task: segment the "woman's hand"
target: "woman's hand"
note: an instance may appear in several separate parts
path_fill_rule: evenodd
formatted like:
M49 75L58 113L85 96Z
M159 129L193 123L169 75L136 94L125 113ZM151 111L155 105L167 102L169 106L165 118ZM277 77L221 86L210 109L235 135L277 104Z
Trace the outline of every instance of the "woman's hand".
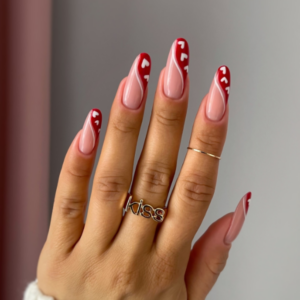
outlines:
M133 214L138 209L138 205L132 206L123 217L123 209L132 180L135 151L147 96L147 83L149 79L151 64L149 55L144 53L138 56L134 62L128 77L121 82L111 109L106 135L94 179L86 223L84 218L88 195L88 186L94 163L101 124L101 112L95 108L89 113L82 130L77 134L68 151L59 178L48 236L39 259L37 277L39 286L42 292L58 300L131 299L150 299L195 300L205 299L225 265L231 245L242 226L248 207L250 193L246 194L240 202L235 213L231 213L216 221L199 240L191 251L192 241L206 213L215 190L219 162L226 135L228 119L228 99L230 83L230 71L224 66L219 68L213 80L209 94L202 101L194 123L189 146L214 155L214 157L189 149L170 199L164 222L157 222L153 219ZM189 84L188 72L189 52L188 43L183 39L177 39L172 45L166 68L160 74L150 124L142 153L135 172L131 190L133 203L142 200L154 208L164 208L174 174L188 104ZM144 216L150 216L154 211L149 207L144 210Z

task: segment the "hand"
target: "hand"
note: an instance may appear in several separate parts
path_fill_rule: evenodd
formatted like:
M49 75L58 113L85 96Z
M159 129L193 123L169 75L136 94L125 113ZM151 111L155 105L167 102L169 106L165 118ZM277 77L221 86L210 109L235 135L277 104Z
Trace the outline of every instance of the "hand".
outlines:
M163 216L149 207L139 208L135 204L123 215L123 210L132 179L135 150L144 111L151 64L150 55L143 53L136 58L128 76L121 82L112 105L106 135L94 179L86 223L84 218L88 195L88 187L96 154L102 117L99 110L93 109L88 115L82 130L77 134L68 151L59 178L48 236L40 256L37 275L39 288L44 293L58 300L131 299L147 299L198 300L205 299L225 265L231 245L241 228L248 208L250 193L246 194L240 202L235 213L230 213L212 224L191 250L192 241L207 211L215 190L219 162L218 158L187 149L186 157L169 202L167 213L163 222L157 222L152 218L145 218L151 214L159 221ZM172 45L166 68L161 72L154 101L151 119L143 150L136 169L130 193L133 201L151 205L154 209L164 207L175 171L177 159L188 103L189 79L187 75L189 59L189 44L183 39L177 39ZM195 119L189 146L220 157L226 136L229 109L227 104L230 84L230 70L224 66L219 68L213 80L209 94L203 99ZM138 210L140 215L132 214Z

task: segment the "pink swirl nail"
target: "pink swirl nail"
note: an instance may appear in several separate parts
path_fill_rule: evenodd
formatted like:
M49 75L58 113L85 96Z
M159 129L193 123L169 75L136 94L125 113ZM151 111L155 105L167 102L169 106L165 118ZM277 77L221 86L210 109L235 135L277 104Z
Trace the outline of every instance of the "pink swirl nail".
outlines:
M150 56L146 53L141 53L135 60L128 75L123 94L123 104L127 107L131 109L135 109L139 108L144 96L145 91L149 80L151 68L151 60Z
M233 215L230 227L229 228L224 240L224 243L229 244L230 244L235 240L243 226L249 207L250 201L252 195L249 191L240 201Z
M102 122L102 114L100 110L98 109L92 109L89 113L87 117L83 126L79 143L79 148L82 153L86 154L90 154L93 150L94 149L99 136Z
M230 89L231 80L230 69L226 66L221 66L217 71L212 82L206 105L206 114L209 119L213 121L217 121L221 120L225 112L228 101Z
M182 38L179 38L174 41L170 50L164 76L164 92L166 96L173 99L177 99L181 97L183 93L185 87L186 79L188 73L189 63L189 46L186 40Z

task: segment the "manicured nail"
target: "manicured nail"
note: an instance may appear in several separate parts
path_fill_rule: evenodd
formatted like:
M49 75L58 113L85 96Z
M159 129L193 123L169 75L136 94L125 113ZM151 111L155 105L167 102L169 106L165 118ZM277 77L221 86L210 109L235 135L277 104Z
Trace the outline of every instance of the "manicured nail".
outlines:
M224 242L226 244L230 244L235 240L239 233L242 227L246 217L249 207L251 196L251 192L248 192L240 201L233 215L231 222L231 224L225 237Z
M83 126L79 143L79 149L82 153L86 154L90 154L93 150L95 147L100 132L102 121L102 114L100 110L98 109L92 109L89 113L87 117Z
M178 39L174 41L170 50L165 71L164 78L164 92L166 96L173 99L177 99L181 97L183 93L185 86L186 78L188 73L189 63L189 46L186 40L182 38L178 38Z
M218 70L215 75L210 89L206 106L206 114L209 119L213 121L220 121L225 113L226 107L228 101L230 89L230 69L226 66L221 66Z
M151 69L151 60L150 56L146 53L141 53L135 60L128 75L123 94L123 104L127 107L131 109L138 109L143 99L144 94L148 83Z

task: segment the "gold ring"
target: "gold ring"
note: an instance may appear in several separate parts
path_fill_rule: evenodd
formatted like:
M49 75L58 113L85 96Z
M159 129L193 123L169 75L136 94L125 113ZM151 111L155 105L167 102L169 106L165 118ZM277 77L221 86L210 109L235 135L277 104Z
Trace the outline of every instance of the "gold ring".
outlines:
M140 199L139 202L132 202L131 204L132 196L133 195L130 195L127 202L125 210L125 212L127 212L129 207L134 215L139 215L144 217L145 218L152 218L154 221L159 222L163 222L166 213L166 209L158 208L153 208L151 205L147 204L143 204L143 199ZM136 211L134 211L133 207L134 205L138 205L138 207Z
M220 160L221 158L221 157L208 153L201 150L195 149L196 148L187 147L187 149L193 150L199 153L205 154L214 158L216 158Z

